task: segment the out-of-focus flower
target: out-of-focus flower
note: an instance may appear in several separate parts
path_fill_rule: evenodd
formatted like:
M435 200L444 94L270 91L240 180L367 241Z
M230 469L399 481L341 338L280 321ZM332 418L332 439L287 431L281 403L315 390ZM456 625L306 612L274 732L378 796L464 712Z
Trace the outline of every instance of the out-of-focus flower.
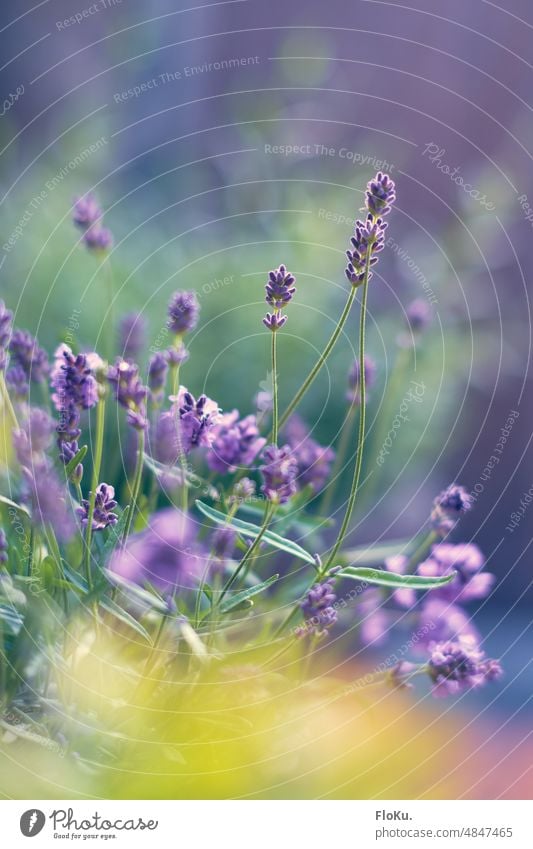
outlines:
M193 523L188 515L171 507L152 515L147 529L130 537L125 548L115 552L109 566L110 571L117 574L130 581L141 584L149 582L165 590L195 586L202 574L206 564L206 555L196 542L195 531Z
M98 388L96 380L89 365L85 354L74 355L69 346L63 344L55 351L55 360L51 371L52 399L58 412L67 415L74 408L79 409L88 409L96 405L98 398Z
M428 302L420 297L411 302L406 311L406 316L408 329L398 335L397 340L398 344L404 348L408 348L412 347L417 338L422 335L431 322L432 315L430 306Z
M472 498L463 487L453 483L437 496L433 504L433 509L430 518L431 525L434 531L442 535L447 534L454 526L461 515L471 509L473 502Z
M156 352L150 359L148 367L148 385L151 392L152 398L155 403L159 403L163 400L169 365L166 353L162 352Z
M95 503L92 522L92 531L102 530L109 526L117 523L118 519L118 515L112 512L117 505L114 487L105 483L102 483L97 486L96 492ZM83 527L87 527L90 507L89 501L84 499L76 511Z
M136 429L143 430L148 427L148 421L146 415L145 401L148 393L148 388L142 384L139 375L139 368L135 363L119 358L114 365L109 367L107 377L114 391L116 399L120 405L127 409L127 422Z
M233 410L233 412L221 415L218 422L213 431L214 435L207 458L207 462L211 470L221 473L233 473L240 467L249 468L266 443L265 439L260 436L255 415L249 415L240 420L238 410Z
M79 445L76 439L68 441L59 437L58 441L59 457L64 466L67 466L74 458L77 454L79 450ZM75 483L81 483L84 469L82 464L78 463L74 469L70 476L70 480Z
M418 652L426 651L430 643L454 641L459 640L479 641L479 634L472 621L465 611L460 607L442 599L433 597L435 591L432 591L420 609L418 619L418 637L413 649Z
M18 461L21 465L31 468L46 461L46 451L51 445L54 428L54 422L46 411L36 407L32 407L21 427L13 432L13 443Z
M185 291L179 290L174 293L168 305L168 326L171 331L178 336L182 335L193 330L196 326L199 318L200 304L194 291Z
M83 240L88 249L97 253L101 252L102 253L109 251L113 245L113 237L112 233L108 228L95 224L84 232Z
M35 525L45 526L50 525L59 539L66 540L70 538L74 530L74 526L67 502L65 487L60 482L54 470L49 466L41 465L33 470L23 467L23 484L21 496L23 501L30 506L32 521Z
M360 373L359 360L355 358L349 371L348 376L348 390L346 393L346 399L351 404L360 405L361 401L360 396ZM377 368L374 360L370 357L365 355L364 362L365 389L370 389L375 382Z
M285 445L281 448L274 445L269 445L264 450L262 455L263 463L259 468L264 482L261 488L268 500L280 504L286 503L297 490L296 479L298 468L297 461L289 445Z
M162 464L170 466L175 464L179 456L179 450L176 413L167 411L159 415L153 429L152 452L155 459Z
M215 427L219 422L220 410L217 404L205 395L201 395L197 400L184 386L180 386L178 395L170 398L174 402L171 412L179 417L178 432L178 444L180 453L187 454L196 447L210 447L215 436Z
M395 191L395 183L388 175L378 172L374 178L367 184L367 188L365 201L367 209L375 216L383 216L387 214L391 211L391 207L396 198Z
M276 269L269 272L269 279L265 287L267 304L277 311L283 309L291 300L296 291L294 276L287 271L286 267L282 264Z
M249 478L245 477L235 483L231 494L228 500L231 503L247 501L255 495L256 489L255 482Z
M217 560L223 563L231 559L234 552L237 535L235 531L228 527L219 527L213 534L211 544L213 555Z
M141 354L144 348L146 340L146 329L147 323L145 318L139 313L131 312L123 315L120 320L119 325L119 354L122 358L134 360Z
M0 530L0 564L5 564L8 560L8 552L9 548L6 535L2 528Z
M189 352L182 342L176 346L172 346L165 351L165 354L168 360L169 365L181 365L189 359Z
M293 415L287 423L284 433L286 439L292 450L298 465L297 483L302 488L308 485L312 486L315 491L319 491L324 486L328 479L331 471L331 466L335 458L335 452L329 447L322 446L311 437L307 427L298 415Z
M103 213L95 197L91 192L86 194L75 199L73 210L73 220L74 224L84 230L90 227L99 221L102 217Z
M12 321L13 315L11 311L6 308L4 301L0 299L0 371L5 370L7 359L7 352L12 330Z
M388 679L392 687L399 689L408 689L413 687L409 680L418 668L416 664L404 660L400 660L389 670Z
M301 637L311 634L318 636L324 636L328 634L329 630L337 621L337 612L334 606L337 597L334 591L335 578L330 578L322 582L315 584L308 592L300 605L304 619L304 624L296 629L296 634Z
M499 678L503 673L501 666L496 660L486 659L484 654L473 641L467 640L433 644L430 649L430 655L427 667L429 675L433 683L432 693L436 697L444 697L448 695L454 695L465 690L481 686L487 682Z
M261 390L254 396L254 403L257 411L263 414L272 410L273 400L272 391L265 390Z
M8 367L5 375L6 383L11 397L17 400L23 400L27 398L29 394L29 385L26 373L21 365L16 363Z
M390 628L391 622L389 613L384 606L384 600L382 592L375 588L370 588L365 590L358 605L358 612L361 618L360 625L360 637L363 644L376 646L382 644L386 639Z
M419 575L429 577L438 577L448 575L455 571L456 575L452 583L431 592L433 595L462 603L485 597L490 591L496 578L493 574L481 571L485 562L482 552L475 544L456 544L441 543L432 547L430 555L426 560L418 565L417 570Z
M28 379L37 384L42 383L46 380L49 372L49 366L48 357L46 351L39 346L36 340L28 331L17 329L13 331L9 344L10 360L10 367L15 364L20 366Z

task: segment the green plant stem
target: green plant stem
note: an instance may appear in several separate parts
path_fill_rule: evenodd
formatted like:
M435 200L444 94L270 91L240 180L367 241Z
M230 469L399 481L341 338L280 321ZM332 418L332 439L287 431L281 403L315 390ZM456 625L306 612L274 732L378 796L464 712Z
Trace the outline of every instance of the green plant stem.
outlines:
M436 532L432 530L428 532L421 542L410 557L406 569L407 574L411 569L419 564L425 556L434 542L439 538Z
M275 509L273 504L270 501L266 507L264 519L259 532L245 553L236 570L223 587L219 598L216 607L218 607L227 593L235 583L253 554L257 548L269 525Z
M272 333L272 345L271 349L272 367L273 397L272 431L272 442L277 446L278 438L278 391L277 368L277 347L276 340L277 334L274 330Z
M195 616L194 620L196 630L199 626L200 622L200 612L201 600L207 580L212 560L212 557L210 553L207 561L197 593L195 607ZM222 526L223 529L228 527L228 524L234 516L238 509L238 503L235 503L230 509L228 513L228 523Z
M18 429L19 426L16 414L10 398L7 386L5 380L5 376L3 372L0 372L0 387L3 397L5 405L14 428Z
M352 404L345 419L343 426L336 458L331 475L331 482L325 490L319 509L319 515L326 516L329 511L337 485L338 480L344 469L344 462L347 452L353 424L357 409L356 405Z
M143 469L144 456L145 434L144 430L139 430L136 466L131 490L131 500L121 545L123 547L126 545L131 529L138 499L141 485Z
M351 286L349 296L339 321L326 346L312 369L289 405L279 420L279 428L283 425L291 415L299 404L313 383L339 338L343 330L351 309L356 293L358 287Z
M98 485L102 459L105 417L105 401L102 397L97 403L96 414L95 448L91 484L86 532L85 547L85 570L88 587L92 590L91 563L91 555L92 527L95 507L96 495L96 490Z
M368 249L364 279L362 285L362 292L360 314L359 337L359 374L360 410L356 460L351 489L347 506L339 534L324 568L322 572L321 577L329 571L345 538L354 508L358 490L362 464L365 435L366 405L366 387L364 363L365 349L365 334L369 273L371 253Z

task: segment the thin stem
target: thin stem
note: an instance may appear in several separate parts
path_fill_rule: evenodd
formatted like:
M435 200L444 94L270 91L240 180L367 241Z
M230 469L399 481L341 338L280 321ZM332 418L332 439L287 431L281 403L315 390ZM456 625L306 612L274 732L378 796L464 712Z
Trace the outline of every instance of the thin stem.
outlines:
M406 568L406 572L420 563L434 542L439 538L435 531L431 530L425 536L422 541L410 557Z
M18 429L19 426L16 414L10 398L7 386L5 380L4 372L0 372L0 387L9 416L11 419L14 428Z
M108 318L107 322L108 334L107 332L108 340L107 351L108 359L112 362L114 350L114 294L115 284L113 271L110 258L108 255L104 261L104 273L106 280L106 289L108 308Z
M326 574L332 565L343 542L350 522L358 491L362 464L365 435L366 405L366 387L364 361L365 351L365 332L369 274L371 253L368 248L362 291L359 332L359 377L360 411L356 459L351 489L347 506L339 534L324 568L321 574Z
M196 630L199 626L200 622L200 612L202 595L203 595L212 561L212 553L210 553L204 570L199 588L197 592L195 607L195 615L194 619ZM229 523L237 511L239 505L236 502L231 508L227 515L228 521L222 527L223 529L228 527Z
M357 287L351 285L349 296L340 319L324 350L320 355L316 363L289 405L279 421L279 426L281 428L294 411L311 386L327 359L339 338L343 330L352 306L356 293Z
M138 444L136 465L134 475L131 491L131 500L121 545L123 547L126 545L131 529L141 485L143 468L144 456L145 434L144 430L138 431Z
M98 485L102 459L105 416L105 401L102 397L97 403L96 416L95 451L94 456L88 514L86 531L85 550L85 570L88 587L92 590L91 565L91 551L92 529L96 497L96 490Z
M218 607L227 593L239 577L250 558L254 553L268 528L271 519L274 512L274 506L270 501L266 509L262 525L259 532L247 550L235 571L223 587L216 606Z
M343 426L336 458L331 474L331 481L325 490L319 509L319 515L326 516L329 511L337 485L338 481L344 469L344 462L347 452L353 423L357 408L353 403L345 419Z
M274 330L272 333L272 371L273 393L273 408L272 431L272 442L277 445L278 439L278 391L277 368L277 349L276 340L277 334Z

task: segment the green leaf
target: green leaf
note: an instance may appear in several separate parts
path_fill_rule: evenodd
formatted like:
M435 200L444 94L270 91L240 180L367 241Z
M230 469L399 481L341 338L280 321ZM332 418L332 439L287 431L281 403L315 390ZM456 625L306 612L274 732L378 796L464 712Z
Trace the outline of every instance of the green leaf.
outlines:
M196 504L199 510L208 518L215 523L224 525L236 531L246 537L255 538L258 536L261 530L259 526L244 521L237 518L230 518L225 514L208 506L199 500L196 500ZM271 545L276 548L284 551L306 562L312 564L316 569L316 563L314 558L298 544L275 533L267 530L262 537L262 541Z
M338 558L341 563L348 563L352 565L356 562L363 563L369 566L382 564L386 558L402 552L406 552L412 542L411 538L410 539L396 540L379 544L367 546L361 546L339 552Z
M346 567L337 573L338 576L352 579L393 589L401 589L406 588L422 590L429 590L441 587L447 585L454 579L456 572L444 577L427 577L415 575L400 575L382 570L363 567Z
M74 457L70 460L65 468L65 472L67 479L70 479L72 475L78 464L82 462L88 450L88 446L84 444L78 451Z
M0 495L0 502L23 513L28 516L30 516L29 510L25 506L17 504L6 496Z
M125 610L113 601L110 599L103 599L98 603L104 610L117 618L124 624L130 627L143 637L148 643L153 644L153 640L147 630L132 616Z
M0 619L2 622L2 626L9 634L16 636L21 630L24 620L23 616L17 611L10 607L0 604Z
M108 530L108 534L102 553L102 563L105 564L107 563L117 545L122 538L130 508L130 506L125 507L116 524L109 527Z
M132 582L114 573L107 570L106 575L109 581L114 584L125 593L135 597L139 601L152 607L160 612L165 614L168 612L167 607L159 598Z
M260 584L245 590L234 595L222 602L219 609L221 613L226 613L230 611L265 590L279 579L279 574L276 574Z

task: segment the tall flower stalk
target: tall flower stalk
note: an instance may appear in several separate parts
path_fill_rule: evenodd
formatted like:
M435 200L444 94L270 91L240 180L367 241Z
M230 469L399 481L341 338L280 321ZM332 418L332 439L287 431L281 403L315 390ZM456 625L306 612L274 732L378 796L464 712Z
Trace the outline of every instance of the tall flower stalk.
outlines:
M272 419L272 442L277 446L279 425L278 400L278 379L276 339L277 331L283 327L287 320L287 316L281 311L288 305L296 291L294 276L282 265L270 272L268 281L265 287L267 304L273 309L273 313L267 313L263 321L264 325L272 331L271 357L273 400Z
M91 562L91 547L93 527L93 523L97 493L97 488L100 475L103 452L103 446L105 423L105 398L101 397L96 406L96 420L95 449L93 463L91 487L89 498L85 543L85 570L88 587L92 589Z

